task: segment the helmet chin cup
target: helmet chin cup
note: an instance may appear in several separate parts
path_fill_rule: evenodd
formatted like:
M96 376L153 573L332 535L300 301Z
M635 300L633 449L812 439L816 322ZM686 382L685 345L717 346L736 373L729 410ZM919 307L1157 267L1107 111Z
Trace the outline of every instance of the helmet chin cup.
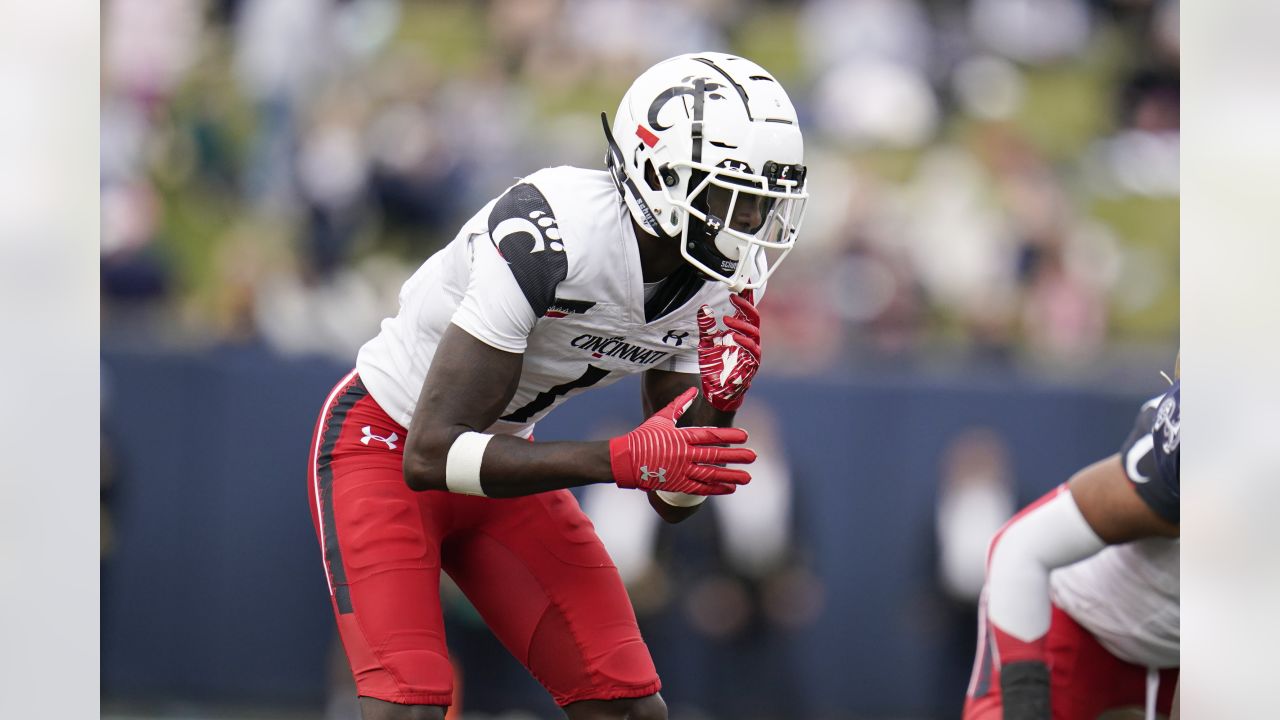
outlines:
M718 253L727 259L736 263L740 262L743 248L742 243L728 233L722 231L717 233L714 238L714 244Z

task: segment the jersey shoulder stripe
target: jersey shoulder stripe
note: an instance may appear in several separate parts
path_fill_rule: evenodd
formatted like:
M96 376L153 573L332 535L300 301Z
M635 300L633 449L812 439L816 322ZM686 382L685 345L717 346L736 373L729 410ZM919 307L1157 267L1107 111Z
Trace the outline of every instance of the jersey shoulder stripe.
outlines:
M528 183L519 183L507 190L495 203L487 220L490 239L506 262L536 317L543 317L554 301L557 286L567 277L568 265L561 232L555 215L547 199L537 187Z

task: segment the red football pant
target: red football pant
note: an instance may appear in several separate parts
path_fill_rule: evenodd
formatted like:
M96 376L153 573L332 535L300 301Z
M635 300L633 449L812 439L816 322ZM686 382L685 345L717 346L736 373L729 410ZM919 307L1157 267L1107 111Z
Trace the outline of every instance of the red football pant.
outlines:
M323 554L334 612L359 695L401 704L450 705L453 691L452 671L445 640L440 595L440 572L444 569L462 590L498 638L562 706L576 701L642 697L659 692L660 682L620 578L591 524L567 489L514 499L490 499L437 491L417 492L408 489L402 476L403 446L408 432L386 416L353 372L335 387L321 413L312 442L310 472L311 510ZM473 676L485 670L468 669Z
M1095 637L1060 608L1054 606L1049 630L1046 639L1046 658L1051 677L1051 703L1053 720L1096 720L1104 711L1125 707L1145 708L1147 688L1147 668L1118 659L1102 646ZM1002 720L1002 712L999 669L994 666L989 632L983 632L963 713L963 720ZM1158 712L1168 715L1179 672L1178 668L1160 670L1156 704ZM983 629L988 628L984 618Z

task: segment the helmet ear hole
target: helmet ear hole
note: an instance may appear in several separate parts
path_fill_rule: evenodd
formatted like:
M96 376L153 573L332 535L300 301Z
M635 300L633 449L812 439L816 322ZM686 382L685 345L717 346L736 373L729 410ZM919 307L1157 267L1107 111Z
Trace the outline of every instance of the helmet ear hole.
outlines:
M654 168L653 164L651 160L646 160L645 165L644 178L646 183L651 190L656 191L660 190L658 175Z

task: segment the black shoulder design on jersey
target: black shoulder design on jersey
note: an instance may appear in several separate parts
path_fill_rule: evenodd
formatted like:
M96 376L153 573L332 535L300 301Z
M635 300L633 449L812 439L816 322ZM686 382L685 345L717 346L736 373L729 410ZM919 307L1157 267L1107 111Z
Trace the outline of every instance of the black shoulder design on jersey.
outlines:
M521 182L509 189L497 202L490 213L487 223L491 240L510 268L518 284L537 317L542 317L554 300L557 285L567 277L567 260L558 223L546 198L535 186Z
M1122 447L1121 454L1126 473L1141 498L1161 517L1176 524L1180 518L1179 430L1180 417L1178 392L1180 386L1176 384L1165 395L1145 403L1140 411L1133 430Z

